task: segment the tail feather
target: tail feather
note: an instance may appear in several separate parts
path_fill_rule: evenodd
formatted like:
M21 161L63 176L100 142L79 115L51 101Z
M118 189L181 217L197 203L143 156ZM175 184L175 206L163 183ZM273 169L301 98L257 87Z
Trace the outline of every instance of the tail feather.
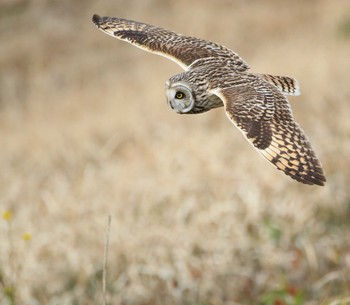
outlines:
M289 95L300 95L300 89L298 81L295 79L290 77L280 76L275 76L267 74L258 74L258 76L276 87L283 93Z

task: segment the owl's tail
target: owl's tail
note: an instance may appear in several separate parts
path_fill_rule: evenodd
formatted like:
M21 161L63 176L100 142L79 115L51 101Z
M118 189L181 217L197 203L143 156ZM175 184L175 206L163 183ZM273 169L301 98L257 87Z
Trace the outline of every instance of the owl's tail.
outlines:
M287 95L300 95L300 89L298 81L295 79L290 77L280 76L275 76L267 74L255 74L259 77L278 88L281 92Z

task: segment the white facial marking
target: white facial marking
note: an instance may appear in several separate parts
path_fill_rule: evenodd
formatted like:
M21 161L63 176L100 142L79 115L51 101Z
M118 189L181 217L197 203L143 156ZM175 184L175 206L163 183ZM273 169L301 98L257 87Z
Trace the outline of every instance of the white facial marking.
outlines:
M193 107L194 106L194 102L191 90L190 89L186 84L181 83L177 83L171 84L169 80L166 83L166 92L167 102L169 105L175 112L180 113L186 113L190 111Z

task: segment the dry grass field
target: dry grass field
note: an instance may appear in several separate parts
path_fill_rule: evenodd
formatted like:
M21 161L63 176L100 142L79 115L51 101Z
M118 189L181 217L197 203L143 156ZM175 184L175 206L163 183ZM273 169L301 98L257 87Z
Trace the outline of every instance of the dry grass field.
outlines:
M0 0L0 203L0 304L19 304L80 305L102 304L102 273L107 217L111 216L106 295L108 304L143 305L238 305L287 305L350 304L350 4L349 0L260 1L254 0L178 1L148 0L73 0ZM164 82L182 69L166 59L145 52L103 34L94 27L90 19L93 13L127 18L142 21L221 43L238 52L251 66L253 71L296 77L300 81L302 96L290 98L295 117L308 135L324 166L328 183L323 187L302 185L282 174L261 158L227 119L222 108L194 116L177 115L165 103Z

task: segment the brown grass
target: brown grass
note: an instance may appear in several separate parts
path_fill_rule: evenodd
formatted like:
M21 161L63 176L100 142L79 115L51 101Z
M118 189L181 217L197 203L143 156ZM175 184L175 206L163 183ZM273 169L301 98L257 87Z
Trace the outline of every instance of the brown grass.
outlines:
M107 299L110 304L328 304L350 296L350 118L350 41L349 32L350 4L348 0L271 1L185 1L137 0L91 1L5 0L0 5L0 198L2 211L11 210L14 216L11 222L0 221L0 304L102 304L102 268L107 214L112 214L107 281ZM302 95L291 99L294 114L309 136L324 166L328 181L325 187L312 187L296 183L277 171L259 156L225 117L222 108L198 116L178 116L165 105L164 81L182 70L174 64L106 36L94 28L90 20L93 13L118 16L143 21L222 43L234 49L252 66L254 71L294 76L300 80ZM20 237L25 230L31 232L32 240L26 243Z

